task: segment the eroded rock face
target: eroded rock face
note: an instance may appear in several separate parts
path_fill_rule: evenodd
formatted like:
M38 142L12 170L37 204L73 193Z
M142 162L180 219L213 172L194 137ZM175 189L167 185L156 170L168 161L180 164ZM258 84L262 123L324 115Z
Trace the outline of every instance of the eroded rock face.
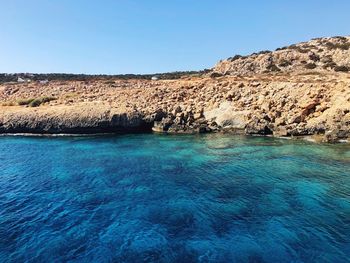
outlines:
M208 111L204 113L204 115L207 120L211 122L215 122L218 126L221 129L244 130L246 127L248 123L248 117L251 111L247 110L243 111L237 109L232 102L227 101L220 104L219 107Z
M115 132L123 132L146 131L150 131L150 124L146 123L143 118L143 115L138 112L114 112L106 108L100 108L97 110L86 105L82 106L72 107L59 107L47 108L43 110L32 111L20 109L18 111L4 112L1 116L0 133L46 133L50 134L65 133L83 134L88 133Z
M156 81L140 80L108 80L51 82L45 86L35 82L24 84L0 84L0 133L78 133L151 131L173 133L198 133L228 131L236 133L283 136L300 136L317 135L321 140L330 142L349 139L350 133L350 74L345 72L325 71L315 71L311 74L309 70L293 70L274 73L258 73L242 75L230 75L219 74L215 77L205 75L174 80L160 80ZM17 102L33 98L41 98L52 96L53 100L45 101L37 107L19 106ZM349 57L341 58L347 50L337 47L333 59L346 64ZM271 59L254 60L254 56L249 58L264 67L270 63ZM306 53L300 53L314 60L319 56L321 62L322 56L316 52L311 57ZM310 45L314 50L318 40ZM332 43L344 43L335 39Z

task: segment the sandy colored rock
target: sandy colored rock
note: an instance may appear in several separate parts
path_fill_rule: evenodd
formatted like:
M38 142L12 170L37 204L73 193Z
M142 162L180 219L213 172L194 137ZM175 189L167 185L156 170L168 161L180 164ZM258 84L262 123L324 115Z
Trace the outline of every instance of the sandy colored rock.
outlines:
M0 133L78 133L152 131L179 133L215 132L227 129L240 130L247 134L272 134L278 136L295 136L314 135L328 142L347 139L350 135L350 73L338 71L333 68L323 66L331 60L340 65L349 65L349 49L345 49L350 38L346 38L318 39L273 52L257 54L243 58L230 59L219 63L212 71L222 72L216 76L209 74L185 77L174 80L127 80L115 79L107 81L100 79L85 81L50 81L46 86L36 82L26 83L4 83L0 85ZM35 107L17 104L22 101L47 97L54 98ZM285 70L273 71L265 68L271 69L271 61L285 65ZM311 69L307 69L301 65L304 60L308 63L314 62L318 67ZM241 62L251 66L242 67Z

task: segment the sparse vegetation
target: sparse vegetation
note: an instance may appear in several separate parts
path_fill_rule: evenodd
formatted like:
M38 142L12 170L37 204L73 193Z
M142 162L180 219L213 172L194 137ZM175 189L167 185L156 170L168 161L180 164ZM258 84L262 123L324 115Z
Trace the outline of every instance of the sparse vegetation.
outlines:
M3 122L0 128L6 132L20 131L39 132L41 128L46 132L75 132L116 131L121 127L126 129L138 123L150 130L153 124L155 131L188 132L221 131L222 125L215 122L222 116L230 113L228 125L236 124L248 133L271 133L268 127L284 134L302 135L317 133L323 129L331 129L342 134L345 130L349 134L347 118L348 110L346 91L350 84L350 64L347 53L339 49L329 50L323 43L346 43L338 39L322 38L326 41L303 42L283 51L270 53L266 51L243 57L239 55L223 61L212 69L191 74L179 73L172 73L145 75L129 75L119 78L112 76L89 76L81 75L84 81L78 81L80 75L52 75L63 79L51 80L46 86L35 80L24 84L16 82L0 84L1 105L25 105L10 107L0 107L0 117ZM176 78L181 77L178 81L161 81L166 78ZM29 74L24 79L39 78L35 75ZM147 79L152 76L157 76L159 81ZM309 48L309 53L301 54L299 48L303 52ZM208 115L204 117L203 110L208 110ZM319 52L320 48L324 49L323 53ZM137 76L130 80L125 78ZM223 103L229 101L233 103Z
M273 72L277 72L281 71L280 68L278 68L275 64L271 64L267 66L267 70Z
M306 63L304 67L307 69L314 69L318 66L314 63L307 63L307 65Z
M312 52L309 56L309 59L316 62L319 61L320 61L320 59L319 55L316 54Z
M233 57L228 58L228 60L232 62L238 59L244 57L240 55L236 55Z
M349 72L350 70L350 68L346 66L335 66L334 69L334 71L339 72Z
M342 36L337 36L333 37L341 40L344 42L348 41L347 40L346 37Z
M22 106L27 105L30 107L37 107L44 103L46 103L57 99L54 97L42 97L38 98L33 98L25 99L21 99L17 101L17 104Z
M64 98L69 99L69 98L73 98L77 96L78 96L78 94L73 92L68 92L70 93L66 93L64 96Z
M231 75L257 73L286 72L303 70L307 72L314 70L320 69L320 71L333 71L335 67L337 67L337 71L350 72L350 66L347 57L347 52L342 52L342 50L350 49L350 44L349 37L335 37L331 38L320 38L310 41L279 48L276 49L277 52L263 51L254 53L247 56L243 56L237 55L226 60L216 66L213 71ZM339 68L337 64L347 66Z
M217 72L214 72L210 74L211 79L212 78L216 78L224 76L222 74Z
M337 64L333 61L332 56L329 55L324 57L320 60L323 64L324 63L323 67L324 69L331 68L331 69L337 66Z
M2 103L2 106L15 106L15 103L11 101L10 102L6 102Z
M253 53L259 55L264 54L268 54L272 53L272 52L268 50L264 50L257 53Z
M310 49L300 48L298 48L297 51L299 51L301 53L307 53L311 51Z
M285 47L278 48L274 51L279 51L288 49L288 47L287 46L283 46Z
M328 49L330 50L334 49L349 50L350 46L350 43L349 42L341 43L336 43L328 42L325 44Z
M324 69L331 68L332 69L336 67L338 65L336 63L332 61L333 62L325 63L323 66Z
M5 74L0 74L0 83L13 82L17 82L18 77L26 79L30 79L32 81L39 81L44 79L50 81L82 81L101 80L124 79L122 80L135 79L150 79L154 76L156 76L160 79L179 79L185 76L201 75L210 72L209 68L199 71L180 71L164 73L148 74L131 74L109 75L96 75L74 74L63 74L59 73L43 74L29 74L25 73Z
M323 63L328 63L333 62L332 56L328 55L324 57L321 59L322 64Z
M29 105L34 99L35 98L30 98L28 99L21 99L17 101L17 104L21 106L25 105Z
M334 61L330 60L332 61L325 62L323 66L324 69L331 68L332 69L336 67L337 65Z
M111 85L115 84L115 81L111 80L107 80L109 81L105 81L104 84Z
M286 60L282 60L278 65L280 67L286 67L292 65L292 63L291 62Z
M307 53L311 50L310 49L301 47L294 44L295 45L291 45L287 48L294 50L295 50L301 53Z

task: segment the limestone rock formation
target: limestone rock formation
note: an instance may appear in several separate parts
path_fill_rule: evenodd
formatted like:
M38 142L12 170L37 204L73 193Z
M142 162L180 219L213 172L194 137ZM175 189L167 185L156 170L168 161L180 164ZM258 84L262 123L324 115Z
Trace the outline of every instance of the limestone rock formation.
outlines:
M237 55L220 62L214 67L214 74L228 75L227 74L235 75L239 74L244 75L271 72L275 72L320 71L341 71L346 72L350 71L350 37L336 37L332 38L322 38L314 39L310 41L286 47L280 48L273 52L265 51L259 53L255 53L249 56L241 56Z
M208 111L204 113L205 118L210 121L216 123L221 129L237 131L238 133L246 128L248 122L248 118L250 111L248 110L242 111L236 108L232 102L227 101L220 104L219 107Z
M215 66L210 74L193 75L174 80L109 79L108 81L97 79L85 81L51 81L44 85L38 82L24 83L0 83L0 133L90 133L113 132L139 132L196 133L228 131L235 133L283 136L314 136L317 140L331 142L348 139L350 135L350 73L346 71L350 65L349 47L350 43L349 37L338 37L318 39L284 48L274 52L264 52L246 57L235 57L219 63Z

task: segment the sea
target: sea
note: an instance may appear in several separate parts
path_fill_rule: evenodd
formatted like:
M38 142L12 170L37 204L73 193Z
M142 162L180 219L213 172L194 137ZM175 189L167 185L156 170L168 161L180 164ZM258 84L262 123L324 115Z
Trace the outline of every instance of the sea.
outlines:
M183 135L130 134L125 135L49 137L0 136L0 262L212 262L350 262L350 144L319 144L303 141L261 137L234 136L229 134Z

